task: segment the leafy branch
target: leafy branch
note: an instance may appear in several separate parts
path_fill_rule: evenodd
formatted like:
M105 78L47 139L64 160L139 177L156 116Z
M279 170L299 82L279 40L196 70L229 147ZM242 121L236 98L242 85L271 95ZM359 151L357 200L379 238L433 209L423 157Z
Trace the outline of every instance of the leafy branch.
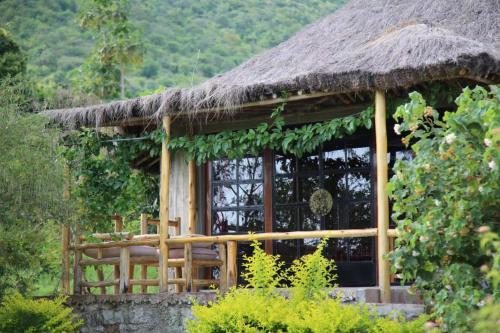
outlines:
M299 157L317 149L320 145L333 139L338 139L355 132L361 127L368 129L372 127L374 112L373 108L369 107L358 114L292 128L285 128L285 121L282 114L285 109L286 102L276 108L271 116L272 123L264 122L255 128L236 131L225 131L208 135L195 135L192 139L187 136L175 137L171 138L168 144L168 149L172 151L186 150L188 160L194 159L199 166L204 162L221 158L235 159L247 156L257 156L266 148L283 151L281 152Z

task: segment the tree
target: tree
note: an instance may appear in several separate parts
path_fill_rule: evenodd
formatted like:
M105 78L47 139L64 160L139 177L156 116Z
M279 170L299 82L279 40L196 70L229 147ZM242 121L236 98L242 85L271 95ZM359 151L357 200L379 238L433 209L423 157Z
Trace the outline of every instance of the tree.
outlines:
M14 76L20 73L24 73L26 69L26 57L21 51L19 46L15 43L11 37L10 33L4 29L0 28L0 79L7 76Z
M446 332L470 332L473 311L491 302L498 302L500 294L499 216L500 218L500 88L492 85L491 92L482 87L466 88L456 100L457 112L446 112L443 117L417 93L410 94L411 102L399 107L395 114L395 119L403 121L395 126L395 132L405 132L404 143L410 145L416 157L411 161L398 161L395 167L395 175L391 180L389 188L393 201L394 219L400 234L396 241L396 248L392 255L395 271L400 271L404 281L413 283L423 296L436 321Z
M86 90L96 94L102 98L115 98L119 91L121 99L125 98L125 77L127 65L137 65L143 62L144 48L135 28L129 21L128 15L130 8L127 0L84 0L80 13L80 26L94 33L96 41L93 52L87 59L83 67L86 78L85 82Z
M56 276L58 252L53 251L54 238L58 237L56 222L66 220L66 204L62 201L63 179L63 170L58 154L59 131L46 127L46 120L30 111L39 107L33 104L37 93L32 83L18 76L13 78L9 77L0 80L0 227L0 299L8 290L17 289L24 293L32 290L35 282L42 273L50 273Z

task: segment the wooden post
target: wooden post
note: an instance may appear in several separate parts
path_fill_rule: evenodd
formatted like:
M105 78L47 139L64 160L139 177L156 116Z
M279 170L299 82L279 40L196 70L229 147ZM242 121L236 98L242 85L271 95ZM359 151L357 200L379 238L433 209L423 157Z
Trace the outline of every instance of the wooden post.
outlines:
M101 265L97 265L95 266L98 279L99 283L100 282L104 281L104 274ZM97 249L97 259L102 259L102 249ZM100 286L100 294L106 294L106 287L104 286Z
M194 159L189 161L188 169L189 167L189 178L188 176L189 184L189 189L188 204L189 208L188 223L188 234L192 234L196 233L196 167Z
M69 294L70 286L70 265L69 246L71 234L69 226L63 224L62 229L62 237L61 241L62 253L62 275L61 280L62 286L62 290L64 294Z
M187 293L188 292L192 291L193 287L192 256L192 244L190 243L184 245L184 266L185 284L184 289Z
M70 240L71 234L69 225L63 224L61 228L61 246L62 268L62 273L61 280L62 290L63 294L69 294L70 290L70 259L69 250ZM63 199L66 201L70 199L70 174L69 167L65 165L64 172L64 184Z
M73 293L76 294L82 294L82 285L81 285L83 273L82 271L82 267L80 266L80 262L82 258L82 251L77 249L74 252L74 264L73 287ZM74 238L74 243L77 247L80 243L80 227L77 223L75 227Z
M147 214L142 213L140 217L140 223L141 235L144 235L148 233L147 228L148 224L147 221L148 217ZM141 277L142 281L147 279L147 272L148 266L146 265L141 265ZM148 286L144 284L140 287L141 289L141 293L147 293L147 290Z
M127 293L129 292L130 282L129 276L130 272L129 273L130 265L130 252L129 247L121 247L120 252L120 268L119 287L120 293Z
M376 187L377 207L377 242L378 256L377 260L378 264L378 280L380 291L381 303L390 303L391 299L390 290L390 268L388 260L383 257L389 252L388 236L387 231L389 227L389 208L387 190L388 174L387 151L386 109L386 103L384 91L376 90L375 95L375 123L376 145L377 189Z
M218 246L219 253L219 257L222 262L221 266L220 267L219 278L220 280L219 289L223 292L227 291L227 260L226 245L223 243L219 243Z
M163 119L163 127L166 134L166 138L162 143L160 179L160 223L159 227L160 239L160 252L159 275L160 292L164 292L168 290L168 245L164 242L168 237L169 213L169 198L170 166L170 152L167 147L167 144L171 134L171 118L168 116Z
M122 232L123 228L123 222L121 217L119 216L113 216L114 224L114 231L117 232ZM114 267L114 278L115 280L120 279L120 267L116 264ZM114 287L114 291L115 295L120 293L120 289L119 285L115 285Z
M229 288L235 286L236 286L237 282L237 242L235 241L228 241L227 244L227 284Z

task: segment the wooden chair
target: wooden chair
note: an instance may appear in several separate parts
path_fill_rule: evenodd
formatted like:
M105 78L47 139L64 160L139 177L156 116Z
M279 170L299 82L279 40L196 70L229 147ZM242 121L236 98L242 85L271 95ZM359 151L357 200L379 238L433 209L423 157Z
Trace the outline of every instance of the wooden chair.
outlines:
M106 287L114 285L114 293L133 293L133 285L140 285L142 293L147 293L149 286L159 286L159 279L148 279L148 266L158 267L159 263L159 251L156 247L140 245L122 248L116 247L86 249L82 251L88 258L79 259L76 268L81 269L81 276L79 280L79 290L90 292L90 288L99 288L101 294L106 294ZM218 252L212 249L212 243L187 243L181 244L169 245L168 266L173 268L173 277L168 279L168 283L174 285L176 292L187 291L195 291L201 286L218 285L221 290L227 290L227 257L225 244L218 244ZM106 241L111 241L118 235L123 239L135 239L156 238L158 234L149 234L147 229L149 225L159 226L159 220L148 218L146 214L141 214L141 235L135 236L129 232L122 232L122 221L120 217L114 217L115 227L115 232L110 234L94 234L93 237ZM220 279L199 279L196 274L199 267L218 267L220 271ZM181 224L180 217L169 221L169 234L173 238L184 238L198 235L181 235ZM94 282L85 281L84 271L86 266L95 266L98 281ZM114 278L110 281L105 281L101 265L112 265L114 269ZM140 279L134 279L135 265L140 265ZM86 240L82 236L80 240Z
M226 247L223 243L217 244L218 252L212 249L213 243L188 243L184 244L169 245L168 267L174 267L174 277L168 279L168 283L175 285L177 292L186 291L197 291L200 286L218 285L221 290L227 290L227 262ZM169 222L169 234L170 238L184 238L204 235L181 235L180 218L174 220ZM219 279L201 279L197 277L198 269L201 268L211 268L215 267L219 268ZM141 233L147 232L147 225L159 225L160 221L156 219L150 219L141 214ZM148 269L141 266L141 279L143 270Z

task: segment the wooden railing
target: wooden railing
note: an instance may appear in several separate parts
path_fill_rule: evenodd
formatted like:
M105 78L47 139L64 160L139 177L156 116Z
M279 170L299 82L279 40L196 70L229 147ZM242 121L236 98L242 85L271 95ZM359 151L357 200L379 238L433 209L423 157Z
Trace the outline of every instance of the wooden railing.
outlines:
M160 234L134 236L130 233L117 232L105 234L94 234L93 237L107 242L85 242L87 238L79 236L77 242L69 246L68 250L73 250L75 255L74 288L74 293L81 293L83 288L100 288L101 294L105 293L105 287L115 286L115 293L130 293L134 285L141 285L141 292L145 292L147 286L160 286L160 279L147 279L145 274L141 273L141 279L131 279L130 267L134 265L140 265L159 266L158 257L146 256L130 257L129 247L134 246L151 246L159 249L160 241ZM166 248L174 244L182 244L186 248L195 243L211 243L219 246L219 254L224 264L226 273L220 281L219 288L223 290L236 285L238 275L237 262L237 252L238 242L273 240L283 240L321 238L346 238L375 237L379 234L377 228L369 228L367 229L328 230L246 234L211 236L171 237L165 240ZM118 273L112 281L103 281L101 276L97 282L88 282L83 280L83 272L87 266L99 266L102 265L112 265L118 268ZM107 248L120 248L120 257L112 258L82 259L82 252L88 249L102 250ZM167 259L167 268L186 269L183 259ZM169 278L166 284L182 285L187 286L192 278L189 273L185 279ZM390 228L387 232L388 237L397 237L397 231ZM211 280L196 280L203 284L211 284L217 281ZM126 238L113 241L117 237ZM68 277L70 272L64 272ZM177 288L178 292L183 288Z

